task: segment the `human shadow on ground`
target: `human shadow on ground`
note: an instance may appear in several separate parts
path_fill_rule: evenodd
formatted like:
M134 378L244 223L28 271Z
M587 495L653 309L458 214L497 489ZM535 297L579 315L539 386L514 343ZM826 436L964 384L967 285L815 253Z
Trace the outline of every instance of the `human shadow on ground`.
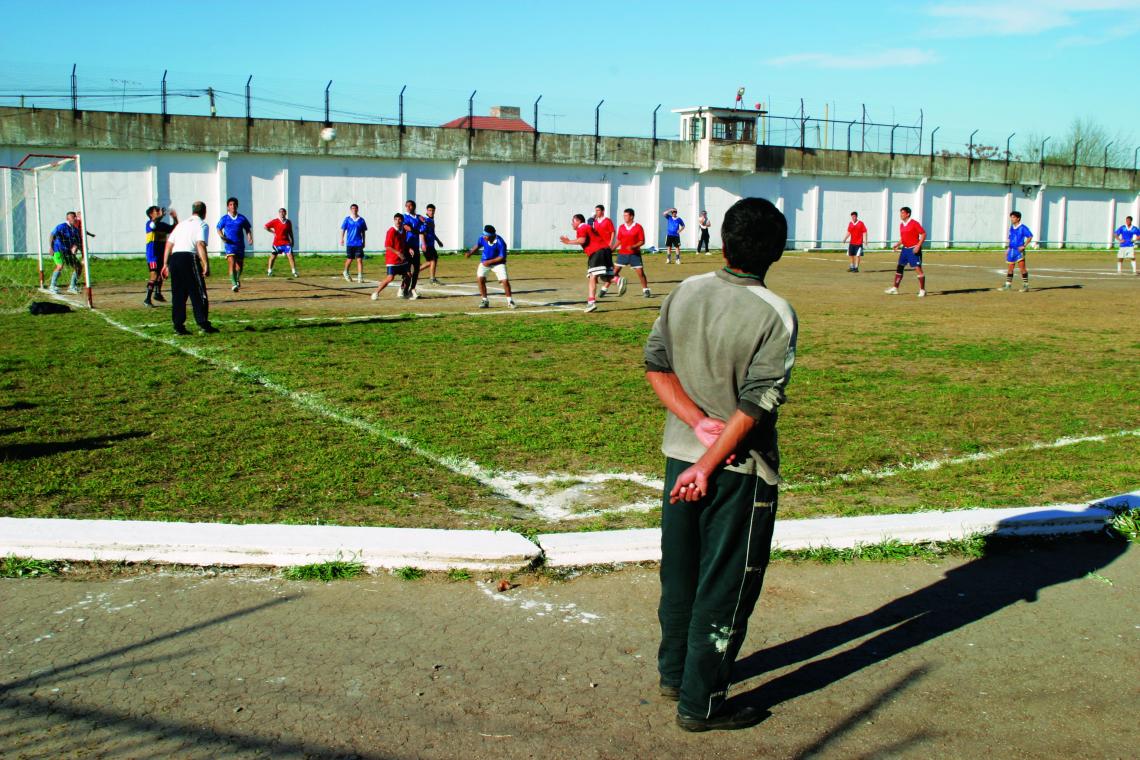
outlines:
M50 743L52 752L69 755L90 751L91 732L99 732L102 741L110 742L116 756L144 750L150 757L156 744L164 742L191 744L198 750L223 757L236 752L253 752L270 756L298 756L318 758L364 758L382 760L384 755L364 753L285 737L264 736L212 726L207 723L173 719L164 715L165 705L156 705L144 712L117 709L85 703L81 698L65 698L44 689L51 684L101 676L117 670L128 673L141 665L183 658L193 651L184 649L172 655L138 659L123 658L145 648L182 638L297 599L298 595L290 595L214 617L198 623L57 667L42 671L16 681L0 684L0 711L9 727L31 720L41 723L35 730L26 726L3 736L6 749L42 756ZM98 663L102 666L94 670L89 667Z
M24 401L18 401L0 406L0 411L22 411L37 408L36 404Z
M27 460L74 451L102 449L110 447L112 443L147 436L148 433L140 431L132 431L124 433L76 439L68 441L58 441L0 444L0 461L12 461Z
M855 618L755 652L735 663L733 681L740 682L802 662L806 663L739 696L740 702L764 709L816 691L869 667L996 613L1020 601L1035 602L1041 589L1079 579L1108 565L1127 551L1129 543L1104 536L1084 539L1042 541L1019 539L1020 545L999 537L987 539L983 557L950 569L941 580ZM868 636L866 640L822 659L812 659Z

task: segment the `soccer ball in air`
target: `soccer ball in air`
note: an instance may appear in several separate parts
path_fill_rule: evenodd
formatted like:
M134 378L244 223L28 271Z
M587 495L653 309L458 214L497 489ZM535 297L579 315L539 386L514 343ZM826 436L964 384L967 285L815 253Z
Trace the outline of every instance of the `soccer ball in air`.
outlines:
M335 128L331 127L326 127L321 130L320 135L321 140L325 142L329 142L336 138L336 132Z

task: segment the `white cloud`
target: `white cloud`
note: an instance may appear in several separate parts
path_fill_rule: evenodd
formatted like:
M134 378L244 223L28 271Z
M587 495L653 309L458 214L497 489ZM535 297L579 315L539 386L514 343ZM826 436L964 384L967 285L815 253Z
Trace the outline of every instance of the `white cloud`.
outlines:
M1076 25L1084 14L1140 11L1140 0L1039 0L1031 4L1006 0L994 0L990 2L946 2L934 4L927 9L927 15L940 20L943 25L934 32L946 36L1009 36L1032 35ZM1118 19L1124 21L1127 17Z
M768 61L771 65L784 67L799 66L827 69L868 69L889 68L901 66L912 66L936 63L940 60L935 53L915 48L902 48L875 52L868 54L853 53L843 54L821 53L801 53L776 58Z

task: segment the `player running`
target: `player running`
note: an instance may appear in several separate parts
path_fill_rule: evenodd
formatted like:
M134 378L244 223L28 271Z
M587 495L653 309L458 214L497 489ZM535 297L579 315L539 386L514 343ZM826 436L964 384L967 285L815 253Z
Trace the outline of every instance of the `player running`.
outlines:
M497 236L495 228L489 224L484 227L484 233L479 240L465 254L466 259L482 248L480 262L476 271L477 283L481 298L479 308L488 308L490 304L486 284L486 275L489 270L495 274L507 297L509 309L518 308L512 296L506 264L508 252L505 242L502 238Z
M423 250L423 258L429 269L430 284L436 285L440 284L437 275L438 254L436 246L442 246L443 242L436 236L434 219L436 208L433 204L428 204L425 208L425 214L419 218L422 226Z
M80 233L76 224L77 216L76 212L68 211L64 221L55 227L49 237L49 246L52 251L54 266L49 285L49 291L54 294L59 294L58 278L65 264L74 269L67 292L78 294L78 280L83 271Z
M147 307L153 308L152 299L161 302L166 301L160 290L164 281L163 275L165 243L168 237L178 223L177 213L173 208L168 211L174 226L161 220L167 213L167 209L152 205L146 210L147 220L145 227L145 252L149 273L146 296L143 303Z
M292 222L287 217L287 212L286 208L279 208L278 217L264 224L265 229L273 233L273 240L267 268L267 277L272 277L274 264L279 255L285 255L290 265L292 278L298 277L294 251L295 243Z
M352 261L356 260L357 276L356 282L363 283L363 263L367 226L364 218L359 215L359 207L355 203L350 205L350 213L341 223L340 245L346 249L346 258L342 275L346 282L352 282L349 272Z
M248 219L242 214L238 213L238 199L230 196L227 200L227 213L221 217L216 226L217 231L224 244L224 251L227 261L232 291L236 293L240 290L240 281L243 268L247 241L251 248L253 244L252 227Z
M406 232L404 228L405 218L403 214L395 213L393 219L393 225L387 232L385 238L385 248L386 276L371 295L371 300L378 300L381 292L399 275L402 279L400 290L400 297L404 297L404 291L407 287L410 280L410 265Z
M843 239L844 243L850 241L848 245L849 267L848 272L858 273L863 253L864 241L867 234L866 225L859 219L857 211L852 211L850 215L851 219L847 229L847 233Z
M614 279L617 285L618 295L624 295L627 288L626 278L621 277L620 273L623 267L628 267L635 270L641 282L643 296L647 298L651 297L651 293L644 270L641 250L645 243L645 235L643 227L635 221L635 211L631 208L626 208L623 213L623 224L619 226L616 233L618 242L617 262L614 268Z
M612 268L613 249L616 243L616 234L613 223L605 214L605 207L600 204L595 206L594 215L588 222L598 239L604 242L605 248L609 254ZM608 291L609 285L617 281L612 279L602 284L597 293L598 298L604 297ZM621 290L617 295L622 295L625 290Z
M676 250L676 264L681 265L681 247L680 234L685 230L685 223L678 215L678 210L674 207L663 213L666 219L666 234L667 264L672 262L672 252L675 247Z
M1010 215L1011 226L1008 233L1007 261L1008 265L1006 280L1001 290L1006 291L1011 290L1015 266L1019 265L1022 281L1021 292L1029 292L1029 279L1025 257L1026 250L1033 238L1033 233L1029 228L1021 223L1022 215L1019 211L1013 211Z
M610 282L613 276L613 271L611 241L598 235L595 229L586 223L585 216L576 213L572 218L572 224L576 237L572 238L564 235L559 238L562 243L568 245L580 245L587 257L588 300L585 312L592 312L597 309L596 296L597 286L599 279L606 283Z
M1135 239L1140 233L1140 229L1133 225L1133 219L1130 215L1125 217L1125 224L1115 229L1115 239L1119 244L1117 263L1117 274L1122 275L1122 263L1126 258L1130 261L1133 274L1137 274L1135 251Z
M926 238L926 233L919 222L911 217L911 209L907 207L902 207L899 212L900 222L899 232L900 238L893 246L893 250L901 250L892 287L888 288L885 293L892 295L898 294L898 286L901 282L906 266L912 266L916 272L919 286L918 297L926 297L924 272L922 266L922 246Z

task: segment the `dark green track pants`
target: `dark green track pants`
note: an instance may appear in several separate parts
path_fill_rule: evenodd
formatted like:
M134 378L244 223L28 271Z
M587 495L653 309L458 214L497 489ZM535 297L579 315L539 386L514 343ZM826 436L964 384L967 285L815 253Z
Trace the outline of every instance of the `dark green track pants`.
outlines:
M681 687L679 713L704 719L715 714L725 700L734 662L745 637L748 619L758 599L769 560L777 502L777 488L757 477L720 469L710 481L708 493L700 502L669 504L669 490L689 463L667 458L662 523L661 599L658 612L662 633L658 664L662 684Z

